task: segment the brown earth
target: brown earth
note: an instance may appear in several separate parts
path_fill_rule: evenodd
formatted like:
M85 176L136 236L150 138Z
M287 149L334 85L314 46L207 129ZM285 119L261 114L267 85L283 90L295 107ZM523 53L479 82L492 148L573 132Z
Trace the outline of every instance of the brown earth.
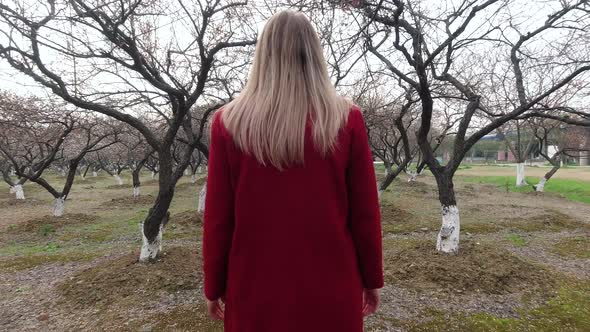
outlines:
M183 212L177 213L171 216L171 217L169 221L170 224L175 224L183 226L187 226L200 225L202 224L202 219L198 214L197 212L192 210L188 210Z
M183 247L170 247L165 249L155 262L143 264L138 262L138 253L134 252L111 260L105 260L96 265L78 272L69 279L58 285L57 290L63 297L63 301L69 305L85 307L90 306L97 307L121 304L140 303L147 298L154 298L161 294L197 288L201 280L200 264L200 257L195 249L190 249Z
M51 216L47 215L22 222L9 226L8 233L38 232L40 228L50 224L54 229L58 229L68 225L74 225L92 222L98 218L97 216L80 213L69 213L59 217Z
M386 280L393 285L407 287L422 291L432 291L452 293L471 293L502 294L516 292L526 289L531 289L546 291L555 285L555 277L547 270L539 266L527 262L506 251L473 241L462 241L459 255L451 256L437 252L431 241L410 241L405 243L396 241L385 250L385 259L390 267L386 272Z
M136 198L130 195L129 196L114 198L101 204L101 206L115 208L124 208L131 207L139 205L144 205L153 204L156 198L152 195L141 195Z

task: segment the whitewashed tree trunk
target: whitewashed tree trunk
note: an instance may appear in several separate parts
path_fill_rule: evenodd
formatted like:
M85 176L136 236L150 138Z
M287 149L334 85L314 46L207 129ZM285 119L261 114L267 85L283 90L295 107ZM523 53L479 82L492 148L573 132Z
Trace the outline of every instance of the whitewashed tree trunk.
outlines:
M196 174L192 174L191 179L191 183L194 183L192 184L196 183L197 179Z
M152 171L151 174L151 178L154 179L155 179L156 173Z
M201 174L202 172L202 168L200 165L197 169L197 173Z
M14 194L15 192L15 187L14 186L10 186L9 191L10 194Z
M439 252L457 254L459 249L460 221L459 209L456 205L442 206L442 226L437 238L437 243L436 247Z
M185 169L184 172L184 176L188 176L189 174L188 169Z
M65 199L64 197L60 197L56 199L55 199L53 207L53 216L54 216L58 217L63 216L65 207Z
M60 173L62 177L65 177L66 175L66 170L62 168L61 170L60 168Z
M380 189L380 184L378 181L377 186L378 198L380 199L381 196L383 192L384 191Z
M140 195L140 187L138 186L134 187L133 188L133 196L134 198L138 198Z
M15 198L18 200L24 200L25 198L24 192L23 188L21 184L14 185L11 189L15 195Z
M535 187L535 191L538 192L542 192L544 191L544 187L547 181L548 180L544 177L543 177Z
M198 214L203 215L204 215L205 208L206 190L206 183L204 183L202 188L199 194L198 205L197 210Z
M408 182L415 182L417 178L418 174L417 172L411 171L408 173L410 176L408 180Z
M97 175L98 175L96 171L93 171L92 174L93 177L97 177Z
M518 187L527 185L525 178L525 163L518 163L516 167L517 167L517 170L516 185Z
M118 174L114 174L116 175L113 175L118 185L123 185L123 182L121 178Z
M156 258L162 249L162 235L163 225L160 225L158 234L154 240L150 243L144 233L143 229L143 225L144 224L140 223L140 231L142 235L142 246L139 261L142 262L147 262Z

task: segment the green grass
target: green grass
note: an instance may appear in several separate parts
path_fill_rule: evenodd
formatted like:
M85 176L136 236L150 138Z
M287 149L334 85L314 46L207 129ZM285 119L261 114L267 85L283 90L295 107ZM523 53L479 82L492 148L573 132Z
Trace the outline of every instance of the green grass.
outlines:
M581 181L569 179L550 179L546 184L544 188L545 192L553 193L557 193L570 200L590 204L590 182ZM485 184L492 184L511 192L534 192L532 185L538 183L539 178L531 177L526 177L526 181L531 185L520 187L515 187L516 178L512 176L459 176L458 178L465 182Z
M513 234L508 234L506 237L507 240L511 242L514 246L518 247L522 247L526 246L527 243L525 239L521 236L518 234Z
M572 285L566 285L561 288L556 296L543 305L534 309L521 308L519 318L502 318L490 314L480 313L471 315L459 314L452 314L450 317L439 311L431 310L427 313L432 319L426 322L417 324L409 323L408 331L464 331L481 332L504 331L550 332L555 331L590 331L590 285L589 281Z
M556 243L553 247L551 251L561 256L567 257L571 257L585 259L590 258L590 240L586 237L574 237L570 238L565 238Z

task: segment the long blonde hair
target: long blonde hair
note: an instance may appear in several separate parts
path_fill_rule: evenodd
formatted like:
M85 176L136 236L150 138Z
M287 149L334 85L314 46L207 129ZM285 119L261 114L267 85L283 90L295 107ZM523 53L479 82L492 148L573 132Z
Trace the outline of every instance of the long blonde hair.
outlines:
M302 164L304 160L305 129L308 117L312 120L313 139L316 150L325 155L333 151L339 130L346 120L351 105L349 101L339 96L330 80L320 41L312 25L304 14L291 11L283 11L274 15L267 23L258 42L248 82L239 96L225 107L222 116L222 121L241 150L252 155L262 164L269 163L279 169L295 164Z

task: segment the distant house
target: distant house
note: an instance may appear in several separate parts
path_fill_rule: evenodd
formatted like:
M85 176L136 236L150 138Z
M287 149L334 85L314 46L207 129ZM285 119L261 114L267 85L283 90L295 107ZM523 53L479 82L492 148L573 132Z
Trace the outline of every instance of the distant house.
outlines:
M515 156L514 155L511 151L507 150L504 149L497 152L497 161L505 161L512 162L516 160Z

